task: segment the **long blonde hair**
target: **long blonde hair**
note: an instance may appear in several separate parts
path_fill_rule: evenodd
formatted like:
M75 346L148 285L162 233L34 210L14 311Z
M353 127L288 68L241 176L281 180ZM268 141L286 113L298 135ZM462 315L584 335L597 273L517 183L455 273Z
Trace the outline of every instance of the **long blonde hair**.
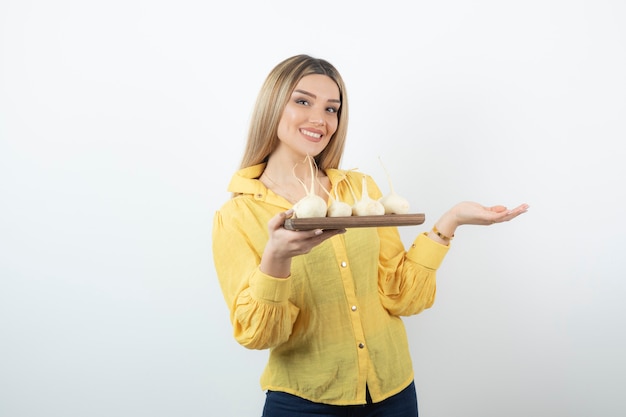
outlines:
M300 80L305 76L313 74L320 74L328 76L335 81L339 89L341 104L338 114L338 124L337 129L326 147L315 159L317 164L320 169L338 168L342 157L347 134L348 114L348 108L346 88L341 76L334 66L327 61L306 55L297 55L286 59L273 68L267 77L260 91L252 114L246 146L240 168L246 168L267 161L270 154L275 150L279 143L277 132L278 126L284 109L293 91Z

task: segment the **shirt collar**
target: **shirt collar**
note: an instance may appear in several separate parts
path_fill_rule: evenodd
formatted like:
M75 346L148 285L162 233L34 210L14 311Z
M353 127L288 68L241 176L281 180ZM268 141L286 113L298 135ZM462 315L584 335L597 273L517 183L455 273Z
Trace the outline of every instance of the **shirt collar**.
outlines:
M264 162L260 164L248 167L238 170L232 177L228 187L228 191L233 193L250 194L266 193L267 189L258 179L264 170L266 165Z
M263 163L244 168L237 171L232 177L227 190L232 193L252 195L256 200L266 200L268 197L268 190L262 182L258 179L265 169L266 163ZM329 178L333 189L338 183L346 178L346 171L337 169L327 169L326 174Z

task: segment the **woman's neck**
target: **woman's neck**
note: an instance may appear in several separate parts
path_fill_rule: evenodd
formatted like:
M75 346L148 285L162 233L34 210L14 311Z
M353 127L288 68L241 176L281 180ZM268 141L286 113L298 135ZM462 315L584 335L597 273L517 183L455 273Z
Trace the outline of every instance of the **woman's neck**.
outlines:
M313 170L313 175L319 178L325 176L324 172L318 170L317 166L314 166L312 170L308 158L303 158L300 160L293 158L281 158L280 156L273 154L269 158L264 171L275 181L282 184L295 183L299 183L298 179L299 179L307 184L310 183L311 177L311 172ZM316 162L312 160L314 164Z
M306 184L306 188L310 187L311 182L311 169L308 160L295 161L292 159L279 158L274 154L269 158L264 171L259 179L270 189L293 203L306 195L306 191L302 184ZM313 175L317 178L313 181L315 193L325 199L327 198L327 194L322 188L329 190L330 184L327 177L324 172L313 167Z

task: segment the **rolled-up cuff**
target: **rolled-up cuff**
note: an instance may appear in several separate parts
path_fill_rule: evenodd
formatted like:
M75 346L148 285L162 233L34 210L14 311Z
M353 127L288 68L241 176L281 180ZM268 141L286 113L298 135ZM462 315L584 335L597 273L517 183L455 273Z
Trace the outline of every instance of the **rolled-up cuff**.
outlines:
M440 266L448 251L450 246L443 245L431 239L425 234L418 235L407 254L407 258L411 261L433 270L437 270Z
M291 290L291 277L283 278L276 278L266 274L257 269L250 281L251 294L256 300L272 303L281 303L288 300Z

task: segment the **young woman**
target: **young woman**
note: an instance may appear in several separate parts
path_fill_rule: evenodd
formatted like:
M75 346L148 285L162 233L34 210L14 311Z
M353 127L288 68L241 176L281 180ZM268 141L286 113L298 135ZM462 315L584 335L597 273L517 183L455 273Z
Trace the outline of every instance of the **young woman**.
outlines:
M511 220L529 209L525 204L511 210L502 206L486 207L470 202L457 204L439 218L429 232L419 234L409 249L405 250L396 227L331 230L291 231L283 227L285 220L293 215L292 205L306 195L298 179L310 185L311 174L305 158L313 156L318 167L315 192L328 202L324 188L350 204L354 203L351 188L360 199L363 174L339 169L347 133L348 105L345 85L338 71L328 61L298 54L281 62L268 75L257 99L240 170L233 175L228 190L234 194L215 215L213 227L213 251L215 267L230 314L236 340L249 349L270 349L269 361L261 379L261 386L267 393L263 417L304 416L358 416L417 417L417 402L407 336L400 316L414 315L431 306L435 298L436 274L458 226L465 224L487 225ZM382 194L370 176L366 176L369 195L378 199Z

